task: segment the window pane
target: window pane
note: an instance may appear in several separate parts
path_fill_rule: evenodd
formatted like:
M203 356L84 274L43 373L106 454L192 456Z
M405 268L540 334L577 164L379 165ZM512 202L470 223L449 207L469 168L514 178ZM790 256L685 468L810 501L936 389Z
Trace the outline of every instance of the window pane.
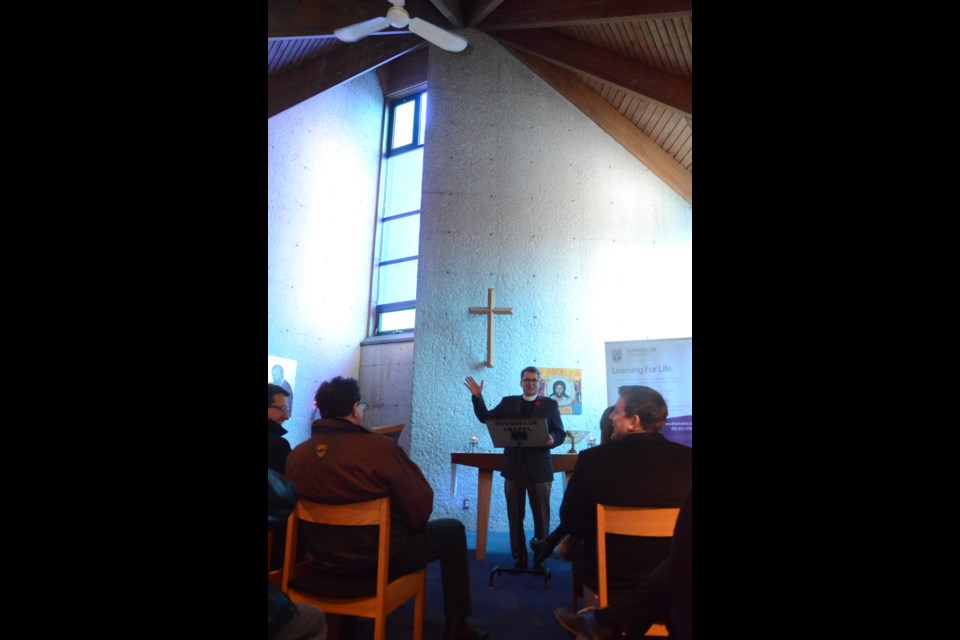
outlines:
M383 240L381 254L381 261L386 261L418 255L419 225L420 214L416 214L383 222Z
M418 259L405 262L382 266L380 270L380 283L378 299L378 304L385 304L416 299L416 280Z
M382 313L379 315L380 323L379 332L386 332L411 329L415 328L415 309L406 310Z
M387 159L385 190L385 199L383 217L387 217L420 209L422 188L422 174L423 148L416 149Z
M422 193L423 149L426 120L427 96L425 91L417 96L411 96L391 105L391 129L387 152L384 157L383 192L380 211L377 243L380 247L375 266L376 289L372 296L372 303L379 307L375 330L376 334L388 334L400 331L413 331L415 322L415 309L404 308L415 305L418 262L420 210ZM399 155L391 155L397 148L404 149Z
M420 123L418 140L418 144L423 145L425 136L426 124L427 93L423 93L421 97Z
M393 137L390 147L395 148L404 146L413 142L413 130L415 106L415 100L410 100L396 107L394 111L394 122Z

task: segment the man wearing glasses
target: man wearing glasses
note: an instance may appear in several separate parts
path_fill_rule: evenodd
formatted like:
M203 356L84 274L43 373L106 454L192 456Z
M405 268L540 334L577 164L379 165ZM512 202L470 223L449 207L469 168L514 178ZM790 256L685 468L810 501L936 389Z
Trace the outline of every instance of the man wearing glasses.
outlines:
M283 436L288 432L281 424L289 418L289 410L288 399L290 395L286 390L277 385L268 383L268 467L281 474L285 473L286 460L291 450L290 444Z
M291 445L283 436L288 432L281 424L289 418L289 407L288 403L290 395L286 389L268 382L268 469L272 469L281 475L285 473L286 460L291 451ZM271 570L281 568L285 543L286 526L284 522L275 533L271 556Z
M549 435L547 447L508 447L504 449L502 472L510 532L511 549L516 570L527 570L528 554L523 526L525 512L526 494L528 493L534 524L534 535L537 540L543 540L550 531L550 496L554 471L550 451L564 442L565 433L560 415L557 401L539 394L541 375L536 367L530 366L522 369L520 382L523 395L505 396L493 410L487 410L482 394L483 382L478 383L469 375L463 384L471 391L471 399L476 417L482 424L492 418L547 418ZM535 563L534 569L539 571L539 565Z

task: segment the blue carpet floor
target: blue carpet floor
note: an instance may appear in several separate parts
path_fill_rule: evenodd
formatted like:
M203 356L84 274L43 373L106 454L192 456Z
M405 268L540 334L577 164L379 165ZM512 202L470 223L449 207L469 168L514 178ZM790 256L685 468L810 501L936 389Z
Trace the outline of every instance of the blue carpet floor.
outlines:
M489 587L491 571L495 566L511 567L512 563L507 532L489 532L486 558L482 562L476 559L475 533L467 531L467 544L470 563L471 594L474 613L470 620L473 626L490 632L490 640L571 640L572 636L559 625L553 615L553 609L558 606L571 607L571 565L555 555L544 563L552 571L546 590L544 577L531 574L513 574L503 573L493 579L493 588ZM439 561L427 565L427 594L424 630L424 640L440 640L444 623ZM387 620L387 640L412 640L413 604L412 600L391 613ZM357 631L352 640L370 640L373 636L373 620L364 619L359 622Z

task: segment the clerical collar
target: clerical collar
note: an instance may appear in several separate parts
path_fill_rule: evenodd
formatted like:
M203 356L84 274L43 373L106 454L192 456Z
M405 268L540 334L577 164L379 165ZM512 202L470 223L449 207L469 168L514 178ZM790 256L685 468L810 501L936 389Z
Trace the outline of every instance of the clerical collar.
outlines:
M538 397L537 395L529 396L523 395L522 398L526 401L534 401Z

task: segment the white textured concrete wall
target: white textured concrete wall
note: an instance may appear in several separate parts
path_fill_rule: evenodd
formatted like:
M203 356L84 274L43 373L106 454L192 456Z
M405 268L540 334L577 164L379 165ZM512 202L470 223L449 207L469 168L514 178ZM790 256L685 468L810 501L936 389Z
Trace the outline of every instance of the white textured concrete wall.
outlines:
M320 383L337 375L359 377L361 360L359 342L365 337L377 195L383 98L376 74L368 73L297 105L268 119L268 354L297 360L293 410L285 426L292 446L309 438L309 427L314 417L313 396Z
M520 371L524 366L582 368L584 415L563 417L566 428L598 431L599 416L605 407L604 341L692 336L692 208L608 135L492 39L475 30L463 30L471 44L461 55L430 48L428 85L430 94L422 201L416 344L413 369L412 454L436 491L434 517L456 517L475 530L476 469L461 469L457 496L450 498L449 453L463 450L471 434L479 436L482 449L492 447L486 429L474 417L463 380L468 374L486 382L485 399L491 408L505 395L520 394ZM495 288L496 306L513 307L513 314L495 318L495 368L486 368L486 318L466 313L470 306L486 306L488 286ZM495 474L490 530L507 531L502 478ZM553 488L551 526L556 526L563 485L559 474ZM533 536L532 519L528 510L526 529ZM464 497L472 502L469 512L461 509Z

